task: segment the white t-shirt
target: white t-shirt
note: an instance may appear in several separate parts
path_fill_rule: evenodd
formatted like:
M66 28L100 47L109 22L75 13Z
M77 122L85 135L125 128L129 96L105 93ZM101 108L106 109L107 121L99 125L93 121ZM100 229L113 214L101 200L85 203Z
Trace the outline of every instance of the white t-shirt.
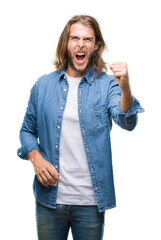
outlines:
M78 86L80 82L81 78L72 78L66 74L67 80L68 80L69 88L67 99L62 121L60 141L59 156L60 156L59 160L60 168L60 181L58 184L57 200L56 201L57 204L80 205L97 205L97 203L94 192L92 186L91 178L89 170L81 133L79 120L78 113Z

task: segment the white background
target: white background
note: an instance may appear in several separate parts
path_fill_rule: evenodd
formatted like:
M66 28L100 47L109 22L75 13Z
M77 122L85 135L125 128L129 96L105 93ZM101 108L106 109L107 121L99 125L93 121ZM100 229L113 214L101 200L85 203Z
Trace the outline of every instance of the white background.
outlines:
M159 1L137 0L133 1L123 0L98 1L76 0L61 1L47 0L18 0L8 0L0 2L0 63L1 89L0 94L1 128L0 133L1 137L0 192L0 207L1 225L0 238L4 240L14 239L19 240L36 240L35 207L32 185L34 174L33 168L30 162L19 159L15 153L20 146L19 139L19 132L26 109L31 87L39 76L54 71L53 62L58 39L68 19L77 14L89 14L98 19L109 50L104 56L105 60L109 62L116 61L124 61L128 63L129 72L132 91L146 111L139 115L139 124L133 132L127 132L114 125L111 135L112 141L113 163L117 202L117 207L106 212L104 239L115 240L121 239L128 240L153 240L161 240L160 228L161 218L161 173L160 139L161 131L160 86L161 69L160 71L161 48L160 22L161 22ZM69 233L69 240L73 238Z

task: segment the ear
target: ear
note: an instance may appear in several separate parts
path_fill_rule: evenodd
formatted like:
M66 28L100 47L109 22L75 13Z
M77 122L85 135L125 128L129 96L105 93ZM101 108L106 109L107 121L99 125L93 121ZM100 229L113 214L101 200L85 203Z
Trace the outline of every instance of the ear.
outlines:
M95 48L95 52L97 50L99 46L99 42L96 42L95 46L94 50Z

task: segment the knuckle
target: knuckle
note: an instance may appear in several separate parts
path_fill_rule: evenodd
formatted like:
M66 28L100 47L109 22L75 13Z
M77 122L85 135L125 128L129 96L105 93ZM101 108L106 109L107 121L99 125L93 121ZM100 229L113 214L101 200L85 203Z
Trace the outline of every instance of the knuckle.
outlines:
M47 184L48 183L48 179L46 179L43 181Z
M37 175L39 182L41 182L42 184L43 180L38 176Z
M38 175L41 175L39 174L43 173L43 169L38 169L40 170L37 170Z
M54 181L52 182L56 183L56 178L55 178L51 180Z
M126 70L127 68L127 64L125 62L124 67Z
M44 174L46 171L46 169L44 168L40 170L42 171L41 172Z
M40 170L36 170L36 174L39 175L40 175L41 170L40 172Z
M53 182L53 178L51 176L48 180L51 182Z

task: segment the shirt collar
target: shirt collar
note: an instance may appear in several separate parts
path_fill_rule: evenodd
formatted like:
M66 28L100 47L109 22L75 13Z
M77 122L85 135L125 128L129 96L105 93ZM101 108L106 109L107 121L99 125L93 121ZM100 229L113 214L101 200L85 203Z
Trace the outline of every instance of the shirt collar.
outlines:
M90 85L92 85L95 79L94 75L95 76L97 76L97 72L91 67L90 68L84 77L83 76L81 82L82 80L82 82L86 80ZM63 70L59 72L59 78L58 76L59 80L63 78L64 76L65 78L65 70Z

